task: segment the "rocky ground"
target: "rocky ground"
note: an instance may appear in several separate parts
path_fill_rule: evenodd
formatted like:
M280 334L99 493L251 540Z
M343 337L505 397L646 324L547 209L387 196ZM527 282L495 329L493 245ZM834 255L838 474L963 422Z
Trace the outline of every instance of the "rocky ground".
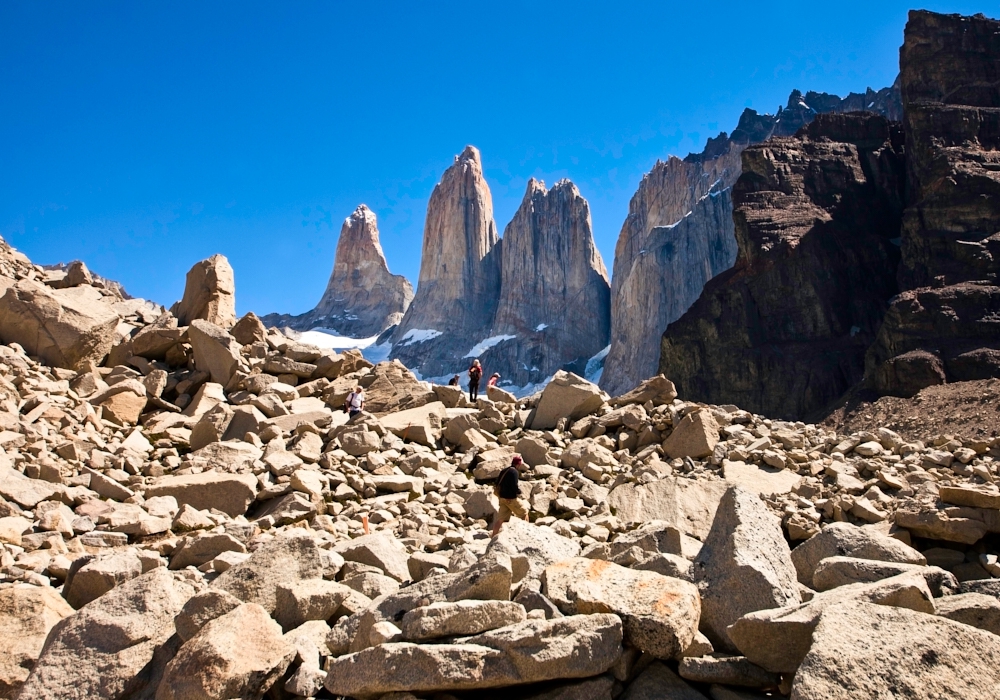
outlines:
M7 248L0 259L7 291L0 300L0 336L23 338L0 347L0 695L15 698L439 698L684 698L997 697L1000 657L998 437L945 435L919 440L873 423L846 433L683 400L662 375L615 399L575 375L559 372L541 394L520 401L497 389L471 406L458 388L426 385L396 361L373 366L360 357L300 345L248 316L235 323L224 257L197 266L179 308L194 316L182 327L170 313L126 312L113 292L91 285L86 276L46 272ZM523 455L522 494L531 522L512 521L492 541L487 530L497 508L491 483L515 453ZM368 411L347 421L342 399L357 383L367 388Z

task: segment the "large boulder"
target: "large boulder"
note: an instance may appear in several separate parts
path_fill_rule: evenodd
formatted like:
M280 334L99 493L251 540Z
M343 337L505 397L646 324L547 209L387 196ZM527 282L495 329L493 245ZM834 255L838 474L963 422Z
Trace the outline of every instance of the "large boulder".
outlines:
M485 689L565 678L585 678L605 672L622 656L622 630L620 618L609 614L575 616L543 621L530 620L473 637L460 638L453 644L386 643L330 660L325 688L335 695L362 697L398 692L427 693Z
M503 527L497 537L493 538L487 548L487 553L502 552L513 558L524 557L527 561L526 579L538 578L546 567L556 562L580 556L581 547L576 541L560 535L550 528L533 524L513 517Z
M145 498L164 496L174 497L179 505L188 505L199 510L217 509L232 517L244 515L255 497L258 484L256 477L251 474L228 474L211 471L203 473L161 477L145 489Z
M266 610L255 604L249 602L209 622L193 637L185 643L167 666L156 694L156 700L228 700L232 698L259 700L284 673L295 656L297 649L282 636L281 627L270 618Z
M4 343L19 343L29 355L38 357L47 365L76 370L86 370L90 364L100 364L118 339L117 328L120 318L109 305L102 303L100 293L89 287L55 290L33 281L23 280L9 287L0 299L0 340Z
M830 607L823 613L813 634L812 645L795 675L790 700L830 700L847 697L886 698L978 698L997 697L1000 665L1000 637L950 620L909 610L864 603L848 603Z
M653 520L662 520L674 526L681 532L701 540L707 537L720 501L728 486L724 481L697 480L669 477L646 484L621 484L610 492L607 502L614 510L618 519L625 524L645 524Z
M911 547L872 528L856 526L846 522L835 522L827 525L818 533L792 550L791 557L799 581L805 585L812 586L816 569L821 561L830 557L841 556L892 563L916 564L921 565L926 564L926 559L921 553Z
M211 381L225 387L239 367L241 360L241 347L238 342L220 326L204 320L196 320L191 322L188 333L194 355L196 368L211 373Z
M798 604L801 600L788 546L784 539L780 520L772 514L758 496L735 486L729 488L721 500L710 532L692 566L692 575L700 590L702 603L701 630L717 648L734 648L726 629L742 616L756 611Z
M509 601L492 601L465 600L452 603L442 602L420 607L405 614L400 625L405 640L415 642L444 637L472 635L526 621L526 612L523 606L518 603Z
M425 405L385 415L380 418L380 422L385 429L406 441L419 443L434 448L441 435L442 420L446 415L445 405L437 400Z
M794 673L810 648L813 632L823 612L828 608L841 603L857 604L863 602L895 607L902 607L928 614L934 614L933 597L924 578L917 573L908 573L870 584L855 584L839 587L827 592L817 594L808 602L775 609L763 610L745 615L728 628L728 636L740 651L753 663L775 673Z
M255 551L247 560L228 569L212 582L211 587L230 593L245 602L259 604L271 614L277 609L277 588L303 580L322 578L324 570L323 562L318 545L307 533L296 533L277 537Z
M120 698L128 689L132 697L151 697L153 689L148 686L149 678L143 671L150 665L158 648L174 634L174 618L195 590L188 584L176 579L164 568L158 568L121 585L55 625L50 632L44 650L21 691L21 698L36 700L92 700L96 698Z
M719 440L719 425L711 413L706 409L700 409L690 413L682 419L663 443L664 452L672 459L688 457L700 459L710 456Z
M133 551L116 551L100 556L90 556L76 560L70 568L63 590L64 597L71 606L78 609L90 602L102 596L117 586L143 574L142 562Z
M196 320L204 320L226 329L232 328L237 322L235 307L235 282L233 270L226 257L220 254L216 254L207 259L195 264L187 274L185 288L182 299L171 307L171 311L177 318L181 325L187 325Z
M665 659L676 658L690 645L697 631L701 607L697 588L688 582L647 571L635 571L601 560L574 558L546 567L542 577L544 594L566 615L612 612L621 617L624 629L624 639L627 644L655 657Z
M54 625L75 612L53 588L22 584L0 588L0 698L11 700L16 697L41 653L47 636Z
M383 533L375 533L350 540L346 540L337 544L334 548L335 552L339 554L347 561L353 561L379 568L387 575L401 582L410 580L410 576L405 548L389 534Z
M561 418L574 420L594 412L608 400L608 396L596 385L570 372L558 370L542 393L532 421L531 428L537 430L553 429Z

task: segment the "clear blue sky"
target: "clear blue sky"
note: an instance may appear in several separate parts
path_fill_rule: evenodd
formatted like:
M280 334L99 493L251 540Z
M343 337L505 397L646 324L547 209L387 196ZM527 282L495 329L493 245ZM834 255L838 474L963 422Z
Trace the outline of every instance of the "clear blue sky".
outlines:
M638 181L657 159L701 149L707 137L732 128L744 106L772 113L793 88L844 93L889 85L898 73L898 52L909 3L898 0L819 2L455 2L6 2L0 3L0 235L41 264L81 258L96 272L121 281L131 293L170 305L182 292L184 275L193 262L220 251L235 265L239 311L303 313L314 305L326 285L342 220L362 201L376 212L390 269L417 280L426 201L441 173L467 143L480 148L501 232L520 202L528 178L573 179L590 202L596 238L609 270L618 233ZM1000 15L1000 4L929 0L922 7L939 11Z

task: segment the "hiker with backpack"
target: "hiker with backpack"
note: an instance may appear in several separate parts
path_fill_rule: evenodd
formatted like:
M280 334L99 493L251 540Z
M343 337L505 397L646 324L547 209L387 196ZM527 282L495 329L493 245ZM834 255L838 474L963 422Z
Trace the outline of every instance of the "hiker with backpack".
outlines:
M478 397L479 385L483 375L483 371L479 359L474 359L468 371L469 381L469 396L470 402L475 403Z
M349 414L349 419L362 412L365 404L365 395L362 386L357 386L354 391L348 394L344 406L344 411Z
M496 386L501 378L500 374L495 372L491 376L487 384L487 388Z
M499 505L492 527L491 537L497 537L503 523L510 519L512 515L528 521L528 510L525 504L519 499L520 491L519 482L521 466L523 462L521 455L514 454L511 465L505 468L498 477L494 489L494 494L498 497Z

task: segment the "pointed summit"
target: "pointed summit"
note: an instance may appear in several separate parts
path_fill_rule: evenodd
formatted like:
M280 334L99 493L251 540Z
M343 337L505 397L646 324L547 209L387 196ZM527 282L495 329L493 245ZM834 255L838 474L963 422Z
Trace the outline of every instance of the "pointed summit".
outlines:
M332 329L342 336L361 338L377 335L400 321L413 298L412 284L404 277L390 273L380 242L376 216L365 204L361 204L343 223L338 241L333 269L326 290L315 309L298 317L270 315L261 319L268 325L285 325L300 331L320 327Z

